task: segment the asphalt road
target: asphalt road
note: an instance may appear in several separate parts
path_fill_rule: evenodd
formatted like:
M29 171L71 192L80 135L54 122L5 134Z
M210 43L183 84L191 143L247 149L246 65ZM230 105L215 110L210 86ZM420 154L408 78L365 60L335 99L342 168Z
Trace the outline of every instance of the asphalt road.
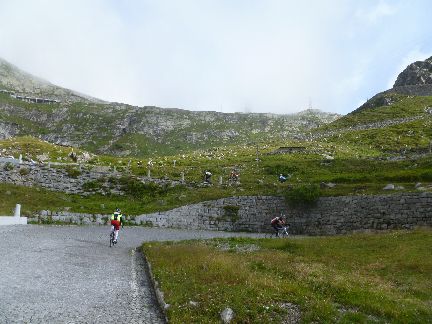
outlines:
M0 288L0 323L165 323L151 287L142 256L137 248L145 241L176 240L186 239L254 235L205 231L192 231L135 227L126 228L120 232L118 244L114 248L109 248L109 226L59 226L13 225L0 227L0 253L1 257Z

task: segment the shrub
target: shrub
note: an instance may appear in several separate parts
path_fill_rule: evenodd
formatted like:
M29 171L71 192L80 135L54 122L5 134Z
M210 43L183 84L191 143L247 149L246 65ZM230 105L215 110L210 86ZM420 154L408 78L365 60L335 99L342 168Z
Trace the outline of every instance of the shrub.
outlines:
M10 162L7 162L4 166L4 170L7 171L13 170L14 169L14 165Z
M20 168L19 172L20 174L20 175L24 176L29 174L30 172L31 171L27 168Z
M285 175L294 173L298 171L298 167L297 166L289 165L277 164L275 165L269 165L265 166L265 173L271 175L276 175L283 174Z
M425 171L420 174L420 178L424 181L432 181L432 171Z
M145 196L155 197L161 192L162 188L158 184L150 182L151 183L144 183L134 178L130 177L123 177L119 179L120 183L124 192L131 197L139 199Z
M77 178L80 174L81 176L81 171L77 169L72 167L68 167L67 169L66 167L66 172L68 176L72 178Z
M239 217L238 212L240 208L239 206L230 205L226 205L224 206L223 207L224 211L224 215L225 217L229 217L233 222L237 221Z
M294 188L290 190L286 191L285 196L286 202L292 206L305 206L315 204L320 196L320 189L318 185L314 184L307 184Z
M93 191L101 189L101 183L99 181L95 180L91 181L89 181L84 183L82 186L83 190L88 191Z

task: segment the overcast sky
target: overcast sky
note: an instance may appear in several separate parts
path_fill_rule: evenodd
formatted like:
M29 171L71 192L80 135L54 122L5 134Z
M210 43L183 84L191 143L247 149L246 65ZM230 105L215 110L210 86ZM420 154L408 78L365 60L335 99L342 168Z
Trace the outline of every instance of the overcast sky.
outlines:
M391 87L399 73L411 62L432 57L432 1L426 0L200 0L0 0L0 56L24 70L58 85L106 100L127 103L140 106L149 105L197 110L211 110L227 112L257 112L290 113L306 109L310 106L325 111L346 114L375 94Z

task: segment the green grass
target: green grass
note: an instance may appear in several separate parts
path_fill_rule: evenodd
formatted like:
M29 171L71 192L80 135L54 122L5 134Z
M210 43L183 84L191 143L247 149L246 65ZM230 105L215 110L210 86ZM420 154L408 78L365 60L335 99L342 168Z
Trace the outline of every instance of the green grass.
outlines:
M68 155L73 151L79 155L85 152L76 148L54 145L30 136L23 136L2 140L0 140L0 151L3 151L1 155L12 155L17 159L21 153L24 158L32 159L37 161L37 156L46 154L48 158L48 161L57 162L67 162L71 163L75 162Z
M259 239L219 239L207 241L187 241L175 243L147 243L143 245L143 250L152 265L152 270L164 293L166 302L171 305L167 312L171 323L219 323L219 313L226 307L231 307L235 313L234 323L280 323L287 316L280 304L293 303L299 307L303 322L330 323L372 322L413 323L426 323L432 321L432 257L430 251L432 240L432 230L418 230L411 232L390 232L383 234L361 234L345 236L284 239L277 240ZM198 302L198 306L191 306L190 301Z
M291 154L269 154L280 146L288 146L296 143L286 142L270 142L264 145L259 145L259 161L256 161L256 146L248 145L220 147L170 156L154 156L151 171L152 177L179 180L183 171L187 185L157 190L156 196L140 187L141 193L131 187L126 197L93 195L85 198L78 196L46 192L46 197L55 197L55 205L48 199L40 199L40 190L35 188L17 188L13 198L18 201L25 201L29 212L44 209L71 207L73 211L103 213L107 211L100 205L111 206L122 205L127 206L129 214L139 214L164 210L198 202L232 196L257 195L285 195L289 187L296 189L308 184L318 185L322 182L335 182L337 187L320 190L319 195L326 196L384 194L415 191L414 184L421 181L425 187L432 183L432 163L429 155L423 156L412 156L402 160L388 160L387 156L379 155L374 150L362 151L363 156L358 155L358 147L354 144L340 144L320 142L305 142L300 144L306 147L306 152ZM38 155L45 154L52 161L73 162L68 156L73 148L57 146L29 137L22 137L0 141L0 149L4 155L13 155L17 158L20 153L35 160ZM147 176L147 162L151 159L123 158L108 156L94 156L87 167L100 166L107 166L121 170L127 175L127 168L130 160L130 174ZM226 183L233 167L240 171L240 184L231 186ZM203 172L207 169L213 173L213 185L209 187L201 187ZM405 189L390 192L381 190L389 182ZM287 182L282 184L277 181L278 173L290 174L291 178ZM96 181L87 185L88 189L98 189L101 183ZM335 160L326 160L322 154L330 154ZM219 187L218 182L220 175L223 179L223 185ZM82 155L82 151L74 149L77 154ZM142 161L142 167L138 166L137 161ZM62 166L67 169L74 170L69 166ZM4 197L6 204L8 198Z
M355 125L362 125L377 122L421 115L425 115L424 108L432 105L432 96L415 96L393 95L389 95L389 97L395 98L395 103L389 106L382 106L353 112L327 125L321 126L319 130L344 128Z

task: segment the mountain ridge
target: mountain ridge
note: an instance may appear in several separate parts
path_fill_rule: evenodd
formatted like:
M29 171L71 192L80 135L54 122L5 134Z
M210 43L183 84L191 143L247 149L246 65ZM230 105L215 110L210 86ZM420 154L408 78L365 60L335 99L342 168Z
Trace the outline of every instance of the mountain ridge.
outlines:
M39 93L60 101L56 103L44 104L27 102L10 97L8 93L0 93L0 138L29 135L57 144L80 147L99 154L110 154L122 156L131 155L138 156L156 154L171 154L175 152L229 144L243 144L253 141L265 141L269 139L282 139L291 137L339 118L338 114L322 112L318 110L306 110L297 114L239 113L224 113L212 111L192 111L176 108L163 108L152 106L140 107L113 102L107 103L78 96L73 91L57 87L47 82L48 86L41 81ZM37 84L37 80L14 66L6 64L4 60L0 67L0 85L11 91L16 91L13 87L14 83L22 90L32 90L28 84ZM27 77L31 80L20 85L19 81ZM9 82L15 78L15 82Z

